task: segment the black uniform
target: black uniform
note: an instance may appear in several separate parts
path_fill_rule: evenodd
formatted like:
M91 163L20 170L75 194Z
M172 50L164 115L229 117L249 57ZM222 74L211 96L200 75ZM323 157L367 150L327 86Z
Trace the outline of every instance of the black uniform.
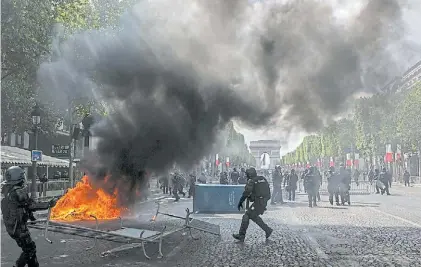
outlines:
M161 183L161 188L163 192L163 194L166 194L170 193L169 190L169 178L166 174L165 176L163 176L159 179L160 185Z
M339 198L339 185L341 181L340 180L340 176L336 174L334 169L332 166L329 171L328 178L327 176L328 185L329 201L332 206L333 204L333 200L334 196L335 198L336 205L340 205Z
M173 193L175 200L175 201L179 201L180 198L178 194L180 193L184 195L182 196L185 197L185 193L183 192L184 182L184 178L180 175L177 173L175 173L173 177L172 184L173 182Z
M282 193L282 174L280 168L276 168L274 173L273 174L272 178L273 186L273 192L271 200L271 204L274 204L279 201L282 205L284 203Z
M347 201L349 205L351 204L350 199L350 195L349 190L350 192L351 184L352 180L350 172L345 169L346 168L342 166L339 173L340 179L339 189L341 198L341 204L344 205Z
M237 171L235 167L232 173L231 171L231 180L232 184L236 185L237 183L238 185L238 180L240 175L238 171Z
M382 189L381 190L381 194L387 193L387 195L390 195L389 189L391 184L392 179L392 175L388 172L387 172L386 168L383 168L382 171L379 176L379 180L384 184L384 188Z
M227 184L229 183L228 178L228 176L226 172L222 172L220 175L220 184Z
M297 174L296 174L294 169L292 169L290 174L286 177L284 183L286 184L286 188L288 192L288 197L289 201L295 201L295 195L297 188L298 179L299 179Z
M406 169L403 175L404 183L405 186L410 186L410 174Z
M189 198L193 196L194 196L194 191L196 180L196 176L194 174L190 174L189 177L189 182L188 180L189 186L188 196Z
M16 262L16 267L23 267L27 264L30 267L38 267L39 265L36 254L36 247L35 243L32 239L27 226L28 219L35 220L33 213L34 211L47 209L55 204L55 201L45 202L46 203L36 202L29 197L24 183L25 181L25 174L22 168L14 166L8 169L6 173L6 181L2 183L2 194L5 196L1 202L1 208L3 216L3 221L8 233L16 242L18 246L22 249L22 253Z
M308 172L304 179L304 186L306 191L308 195L308 203L309 207L317 206L317 194L319 190L320 184L320 180L321 178L316 171L315 167L311 167Z
M252 201L253 203L246 211L242 218L240 229L238 234L233 234L234 238L240 241L244 241L245 237L249 224L249 220L254 221L266 234L266 238L270 238L269 237L273 231L262 219L259 215L262 215L266 209L267 202L270 198L270 192L269 185L266 179L262 176L257 176L256 170L253 168L247 169L247 178L248 178L246 186L238 205L239 211L242 207L244 200Z
M245 184L247 183L247 179L246 174L244 168L242 168L240 174L238 181L238 184Z

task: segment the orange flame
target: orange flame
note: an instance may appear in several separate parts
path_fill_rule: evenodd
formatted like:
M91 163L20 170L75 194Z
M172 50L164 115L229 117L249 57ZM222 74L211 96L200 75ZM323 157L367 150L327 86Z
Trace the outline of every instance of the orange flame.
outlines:
M68 190L68 192L62 197L59 200L52 210L51 215L51 219L65 221L91 220L95 217L102 220L120 218L121 213L127 209L118 207L117 190L111 195L101 189L94 189L90 183L88 176L84 176L81 182L78 182L74 188Z

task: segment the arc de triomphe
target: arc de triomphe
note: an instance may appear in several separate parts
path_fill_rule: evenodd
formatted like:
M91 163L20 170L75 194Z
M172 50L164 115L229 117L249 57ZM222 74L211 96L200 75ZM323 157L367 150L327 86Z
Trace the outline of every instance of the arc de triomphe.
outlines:
M259 140L257 141L251 141L249 146L250 150L256 161L255 165L257 169L261 169L261 163L262 155L265 153L269 154L270 158L270 163L268 168L273 169L277 163L278 165L280 161L280 151L281 145L279 140Z

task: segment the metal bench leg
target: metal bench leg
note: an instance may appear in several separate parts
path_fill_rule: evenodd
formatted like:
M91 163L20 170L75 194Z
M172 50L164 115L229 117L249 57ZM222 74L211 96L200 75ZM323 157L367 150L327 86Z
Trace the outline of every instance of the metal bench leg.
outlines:
M194 213L193 212L189 212L191 211L187 208L186 209L186 213L185 224L185 228L188 228L189 232L190 235L192 239L197 240L200 238L196 238L193 236L191 227L189 226L190 222L190 215Z
M141 244L143 252L145 257L150 260L152 258L148 256L146 252L145 246L145 242L142 237L145 231L142 231L140 234Z
M158 258L163 258L164 256L162 252L162 245L163 235L166 228L166 226L164 226L162 231L160 235L159 242L159 251L158 249L159 254Z
M151 229L155 230L155 223L157 219L158 213L159 215L160 206L160 202L158 201L154 202L157 204L157 207L155 215L152 217L150 221L154 223L153 226L153 228Z
M48 212L45 230L44 235L45 240L49 243L52 244L52 241L47 237L49 224L51 215L51 206L48 210Z
M94 241L94 245L91 247L86 248L86 250L90 250L96 247L97 245L97 237L95 234ZM97 217L93 216L95 215L90 215L90 217L94 218L96 223L96 230L98 230L98 221Z

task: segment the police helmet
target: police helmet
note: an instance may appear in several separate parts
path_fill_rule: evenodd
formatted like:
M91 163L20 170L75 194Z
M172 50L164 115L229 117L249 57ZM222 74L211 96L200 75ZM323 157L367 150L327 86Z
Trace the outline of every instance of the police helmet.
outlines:
M21 167L17 166L13 166L9 168L8 168L5 174L5 181L1 184L10 185L15 185L25 181L25 172Z
M250 168L246 170L246 173L247 177L252 178L252 177L256 177L257 175L256 169L254 168Z

